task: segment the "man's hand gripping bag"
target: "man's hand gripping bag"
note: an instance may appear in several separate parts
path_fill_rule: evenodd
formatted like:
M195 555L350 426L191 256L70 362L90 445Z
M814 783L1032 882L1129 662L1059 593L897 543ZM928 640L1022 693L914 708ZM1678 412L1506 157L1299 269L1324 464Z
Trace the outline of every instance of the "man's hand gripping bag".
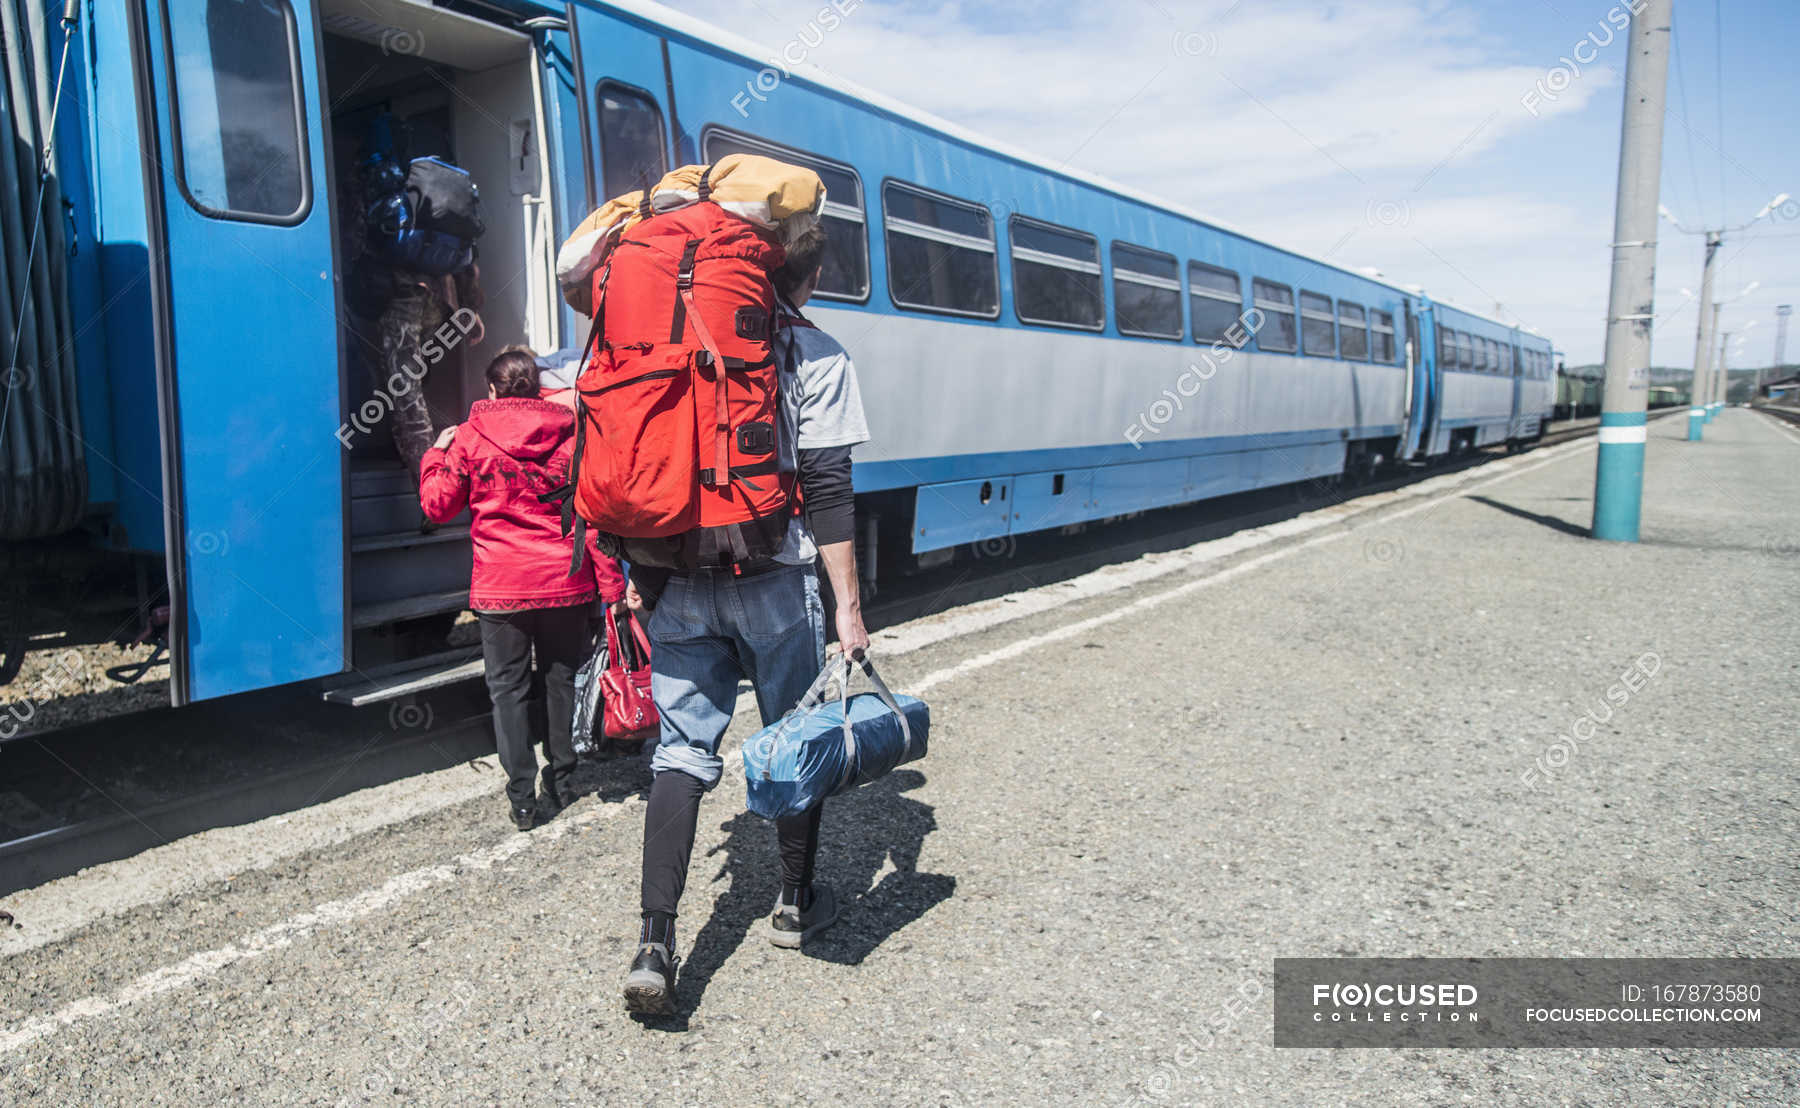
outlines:
M866 656L860 660L832 658L795 709L745 742L742 749L750 811L772 819L806 812L824 798L879 779L900 765L926 756L930 718L928 705L914 697L893 695ZM877 691L850 696L849 683L859 667ZM827 699L827 691L834 682L839 686L837 699Z

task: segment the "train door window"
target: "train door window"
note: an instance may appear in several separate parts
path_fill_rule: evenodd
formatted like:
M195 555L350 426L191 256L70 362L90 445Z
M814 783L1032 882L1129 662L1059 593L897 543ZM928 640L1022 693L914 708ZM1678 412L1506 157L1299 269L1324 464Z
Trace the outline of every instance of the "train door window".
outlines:
M602 197L609 198L652 186L667 172L667 148L662 113L653 98L646 93L611 81L601 81L596 90L598 112L603 183Z
M1244 314L1240 277L1235 273L1190 261L1188 266L1189 302L1193 338L1201 344L1227 340L1227 335L1240 321Z
M992 319L998 316L998 276L995 237L990 213L982 206L890 181L883 186L883 209L890 295L898 306Z
M1265 351L1287 353L1295 353L1297 336L1293 292L1291 287L1256 278L1253 282L1253 304L1265 317L1261 328L1258 332L1258 348Z
M1367 328L1365 310L1362 306L1340 301L1337 306L1340 349L1341 357L1348 360L1367 361L1369 356L1369 336Z
M826 201L820 222L828 237L816 297L866 302L869 294L869 261L866 217L861 179L852 167L755 137L708 126L702 136L703 157L711 164L732 153L761 155L812 169L819 175L826 189Z
M1009 239L1012 258L1014 312L1022 322L1095 330L1101 329L1104 320L1098 242L1094 236L1016 215L1009 221Z
M294 224L304 219L310 207L311 192L300 89L296 24L287 0L246 4L238 0L172 0L166 5L167 37L173 75L177 175L188 203L206 216L264 223Z
M1372 311L1373 352L1374 360L1385 363L1393 363L1397 361L1397 348L1394 318L1391 313L1380 311Z
M1337 347L1333 306L1331 298L1315 293L1302 291L1300 295L1302 352L1308 355L1337 356Z
M1120 334L1179 340L1182 334L1181 297L1178 263L1174 256L1114 241L1111 248L1115 321Z

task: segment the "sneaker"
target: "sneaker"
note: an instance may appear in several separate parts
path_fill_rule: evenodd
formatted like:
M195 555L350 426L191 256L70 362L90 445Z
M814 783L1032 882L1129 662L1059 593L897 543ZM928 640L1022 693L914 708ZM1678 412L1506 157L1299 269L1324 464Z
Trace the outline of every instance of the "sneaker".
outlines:
M652 1016L668 1016L674 1013L674 985L678 961L669 946L661 943L642 943L628 973L624 989L624 998L627 1010L633 1013Z
M803 911L794 905L786 905L778 902L768 924L769 940L776 946L789 949L799 949L805 941L835 922L838 912L835 896L829 886L816 881L812 887L812 903Z
M511 805L512 818L517 830L523 832L532 830L536 822L537 811L535 803Z

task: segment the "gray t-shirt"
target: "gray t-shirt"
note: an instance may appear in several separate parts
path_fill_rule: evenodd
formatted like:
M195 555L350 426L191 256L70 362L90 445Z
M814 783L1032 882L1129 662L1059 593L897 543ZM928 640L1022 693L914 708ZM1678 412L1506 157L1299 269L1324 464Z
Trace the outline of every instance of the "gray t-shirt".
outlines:
M869 436L854 365L843 346L825 332L814 327L796 326L778 330L774 346L780 369L779 389L782 401L778 437L779 466L784 473L797 472L797 450L853 446L869 441ZM782 550L774 556L777 561L792 565L812 564L818 551L802 516L792 519Z

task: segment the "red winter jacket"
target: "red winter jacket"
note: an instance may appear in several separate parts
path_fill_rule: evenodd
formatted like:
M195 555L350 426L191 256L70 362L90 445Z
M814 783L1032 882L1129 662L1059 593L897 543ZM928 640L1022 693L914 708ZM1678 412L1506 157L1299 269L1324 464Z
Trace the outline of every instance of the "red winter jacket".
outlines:
M430 448L421 462L420 493L423 512L435 522L446 522L467 506L472 517L473 566L469 607L489 611L568 606L592 601L597 594L609 604L621 598L625 586L618 562L600 555L589 531L587 555L580 570L570 576L571 542L562 536L559 508L539 501L538 495L566 483L573 453L574 415L567 405L534 398L484 399L473 404L469 420L458 427L448 449Z

